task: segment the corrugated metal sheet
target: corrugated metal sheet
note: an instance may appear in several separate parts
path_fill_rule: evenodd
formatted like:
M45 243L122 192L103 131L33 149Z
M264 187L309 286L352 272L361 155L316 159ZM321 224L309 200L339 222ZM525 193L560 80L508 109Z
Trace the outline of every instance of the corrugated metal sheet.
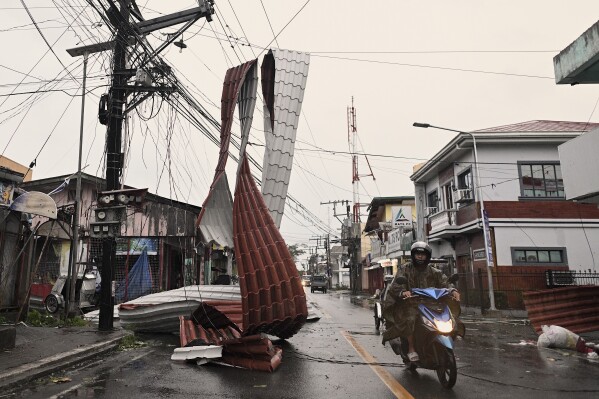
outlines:
M246 154L241 160L242 166L238 175L233 209L234 231L234 238L237 264L239 272L243 311L244 336L263 332L283 338L290 338L303 326L307 317L306 297L294 262L282 237L271 216L251 174Z
M248 71L240 92L238 100L239 114L241 129L240 160L245 151L248 141L253 118L253 114L255 109L256 103L258 80L258 72L257 63L254 63ZM238 173L241 166L240 162L237 171Z
M216 167L214 179L197 221L198 226L206 242L214 241L223 246L232 247L233 243L232 236L232 206L231 195L225 170L226 163L228 158L232 124L233 124L235 107L241 88L244 84L248 72L256 70L257 60L253 60L228 70L226 74L221 97L221 126L219 159ZM247 99L243 103L245 108L249 103ZM253 80L256 72L252 72L251 79ZM248 121L251 123L251 116Z
M541 333L541 325L555 325L563 327L576 333L580 333L594 331L599 331L599 286L574 286L570 287L558 288L538 291L524 292L523 297L530 322L538 333Z
M262 89L264 100L265 149L262 180L262 194L276 226L280 227L284 209L293 160L295 140L309 67L309 54L286 50L272 49L264 58L262 66Z
M526 132L583 132L592 130L599 127L598 123L575 122L561 121L537 120L536 120L514 124L482 129L473 131L474 132L483 133L487 132L491 133Z
M217 362L252 370L267 371L271 372L280 366L282 359L282 350L274 345L266 336L258 334L244 337L240 336L238 331L230 327L224 328L205 328L197 324L190 318L180 317L180 332L182 345L187 347L194 346L219 345L223 347L222 356Z
M137 331L160 332L176 332L179 327L179 317L189 315L203 302L211 303L215 301L222 301L240 306L241 297L239 287L235 286L204 286L196 285L148 295L122 304L118 306L121 326ZM241 320L240 315L235 320Z

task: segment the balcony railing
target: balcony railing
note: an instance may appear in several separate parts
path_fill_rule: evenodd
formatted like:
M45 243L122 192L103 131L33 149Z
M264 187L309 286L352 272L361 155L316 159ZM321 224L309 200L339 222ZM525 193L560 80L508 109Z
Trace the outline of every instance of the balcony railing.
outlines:
M455 226L457 221L457 209L450 209L448 210L443 210L429 216L429 221L431 228L431 232L433 232L444 229L448 226Z

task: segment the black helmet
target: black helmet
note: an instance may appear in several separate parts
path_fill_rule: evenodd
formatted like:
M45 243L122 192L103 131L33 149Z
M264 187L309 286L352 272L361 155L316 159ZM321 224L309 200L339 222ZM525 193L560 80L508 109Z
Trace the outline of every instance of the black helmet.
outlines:
M412 261L415 266L425 266L429 264L432 254L432 250L430 246L426 243L422 241L416 241L411 247L411 257ZM426 259L423 261L418 261L415 257L416 253L422 253L426 254Z

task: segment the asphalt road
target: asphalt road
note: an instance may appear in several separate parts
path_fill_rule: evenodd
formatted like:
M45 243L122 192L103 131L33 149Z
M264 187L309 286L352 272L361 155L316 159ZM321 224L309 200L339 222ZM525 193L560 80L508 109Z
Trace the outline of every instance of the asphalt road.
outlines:
M111 354L55 375L70 380L61 384L46 377L16 391L1 393L0 398L184 398L188 397L219 398L441 398L586 398L599 396L599 364L573 352L539 349L533 345L537 337L532 328L519 321L501 321L466 319L467 337L455 343L459 371L457 385L451 390L444 390L438 382L435 372L427 370L412 373L403 368L401 361L388 346L384 348L374 328L371 310L363 306L362 300L353 302L348 295L314 293L307 296L325 315L320 321L307 324L298 334L287 341L276 341L284 350L282 366L274 373L251 371L216 365L198 366L170 361L170 355L178 343L178 337L171 335L138 335L146 343L145 347Z

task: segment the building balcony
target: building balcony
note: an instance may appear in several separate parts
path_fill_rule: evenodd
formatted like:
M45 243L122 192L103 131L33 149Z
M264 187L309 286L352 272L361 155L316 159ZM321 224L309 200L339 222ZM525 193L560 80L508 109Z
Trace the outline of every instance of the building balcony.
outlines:
M479 217L479 212L477 204L473 203L473 204L456 209L451 209L439 211L428 215L428 223L429 227L428 232L428 236L432 239L441 239L451 237L469 230L478 228L478 224L473 224Z

